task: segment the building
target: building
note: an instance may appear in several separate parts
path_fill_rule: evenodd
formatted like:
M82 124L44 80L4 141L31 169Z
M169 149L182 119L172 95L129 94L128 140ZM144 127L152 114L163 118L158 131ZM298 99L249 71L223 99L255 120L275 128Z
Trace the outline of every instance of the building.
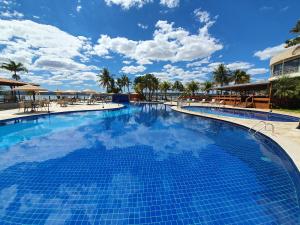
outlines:
M269 79L271 81L275 80L283 76L286 76L291 78L296 77L300 77L300 45L296 45L298 46L291 47L287 49L279 54L273 57L270 62L270 67L271 75Z

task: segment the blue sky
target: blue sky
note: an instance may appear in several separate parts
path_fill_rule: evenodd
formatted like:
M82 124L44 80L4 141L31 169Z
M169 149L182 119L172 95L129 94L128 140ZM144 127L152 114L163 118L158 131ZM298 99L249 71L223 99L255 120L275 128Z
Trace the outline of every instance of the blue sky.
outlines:
M229 0L225 1L209 0L70 0L66 1L56 0L1 0L0 5L0 62L4 62L10 59L24 63L30 72L26 74L21 74L22 80L39 83L50 90L63 89L76 89L80 90L90 88L99 90L96 76L105 66L117 77L124 73L133 78L144 73L153 73L163 80L180 80L184 82L192 80L203 81L211 78L211 71L220 63L225 63L231 69L244 69L250 74L253 82L269 78L269 60L271 56L283 50L283 42L290 37L289 31L299 18L299 0ZM1 71L1 76L10 77L5 71Z

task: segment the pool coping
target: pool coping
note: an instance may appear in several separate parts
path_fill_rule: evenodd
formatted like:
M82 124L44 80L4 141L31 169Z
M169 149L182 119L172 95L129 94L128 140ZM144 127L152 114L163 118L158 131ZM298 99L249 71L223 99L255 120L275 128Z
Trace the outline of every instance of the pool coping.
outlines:
M268 138L269 138L282 148L284 151L294 164L297 169L299 174L300 172L300 130L297 130L296 127L299 124L296 122L280 122L268 121L275 125L275 130L274 134L270 131L260 130L259 127L253 129L254 132L258 131L257 132ZM191 115L196 116L212 119L229 123L243 127L249 130L253 126L259 122L259 120L249 119L243 119L224 116L217 116L212 114L196 112L179 108L176 106L171 106L171 109L177 112L183 113ZM290 129L292 140L288 139L289 137L289 133L286 131ZM287 134L284 136L281 134L283 133Z
M114 103L114 105L113 107L103 108L97 108L99 109L94 108L88 109L73 109L69 110L66 108L65 107L63 111L54 111L46 112L48 111L43 112L27 114L19 115L13 115L13 117L3 118L5 119L0 119L0 122L6 122L21 119L35 118L41 116L53 115L66 114L72 113L89 112L103 111L107 111L111 110L112 111L121 109L125 107L125 105L121 104ZM68 110L65 110L66 109Z

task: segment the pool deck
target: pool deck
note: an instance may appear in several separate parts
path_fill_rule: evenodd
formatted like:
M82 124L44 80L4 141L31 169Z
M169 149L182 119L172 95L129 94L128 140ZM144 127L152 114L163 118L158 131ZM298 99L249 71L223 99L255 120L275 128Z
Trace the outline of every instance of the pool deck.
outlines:
M118 109L124 107L124 105L115 103L103 103L105 104L100 103L96 103L91 105L83 104L79 104L69 105L66 107L62 107L55 103L51 103L51 105L49 109L50 110L50 114L61 113L67 112L88 111L96 111L101 110ZM19 111L19 109L12 109L10 110L4 110L0 111L0 120L14 119L16 118L32 116L37 115L49 114L48 111L27 112Z
M259 132L269 137L282 147L294 162L300 172L300 129L296 129L298 122L282 122L266 121L269 123L273 124L275 129L273 134L271 129L265 130L259 130L264 127L262 124L257 126L254 130ZM206 113L194 112L177 107L172 104L171 108L176 111L192 115L199 116L221 120L236 124L241 125L245 127L250 128L256 125L260 121L258 120L250 119L246 119L236 118L224 116L219 116ZM275 111L272 112L295 116L300 116L299 114L293 113L284 113L273 110ZM198 103L191 103L191 106L206 106ZM256 110L259 111L270 111L268 110ZM236 108L232 107L226 106L226 108ZM171 105L169 102L165 104Z

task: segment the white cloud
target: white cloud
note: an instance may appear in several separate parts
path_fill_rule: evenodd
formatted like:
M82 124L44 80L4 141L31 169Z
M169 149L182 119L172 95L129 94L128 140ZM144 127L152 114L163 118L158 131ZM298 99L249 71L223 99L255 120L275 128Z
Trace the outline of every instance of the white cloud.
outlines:
M135 74L140 73L146 70L146 67L142 66L144 65L140 65L138 66L125 66L120 70L123 72L129 74Z
M266 74L269 70L265 68L255 68L247 70L247 73L251 75L253 75Z
M265 60L269 59L275 55L281 52L285 49L285 44L280 44L282 45L278 45L273 47L269 47L263 50L255 52L254 55L255 56L260 58L260 60Z
M138 23L137 26L143 29L148 29L148 25L145 25L141 23Z
M163 80L173 81L176 80L180 80L183 82L187 82L192 80L196 80L200 82L202 82L206 79L208 72L204 70L204 66L203 68L197 68L193 70L185 70L182 68L170 64L166 64L161 72L154 72L152 73L160 79Z
M151 0L105 0L106 4L110 6L114 4L117 5L121 6L122 8L127 10L128 9L132 7L136 7L140 8L145 4L153 1Z
M199 28L198 32L195 34L191 34L186 30L180 27L178 28L174 27L174 23L170 23L166 21L158 21L156 24L156 29L151 40L144 40L138 41L130 40L125 37L120 37L112 38L107 35L103 35L99 38L98 43L94 48L97 55L104 56L112 52L122 55L129 59L135 60L139 64L150 64L154 61L169 61L173 62L186 61L191 61L205 58L210 56L215 52L223 48L223 45L215 38L209 34L208 29L211 24L210 22Z
M5 18L23 18L24 16L23 14L14 10L12 11L7 10L7 11L0 12L0 17Z
M195 10L194 11L195 16L199 19L199 21L203 23L207 23L211 21L210 15L207 11L201 10L200 8Z
M123 63L124 64L128 65L132 63L132 61L124 60Z
M190 67L199 67L203 65L204 64L208 64L210 60L210 57L207 57L206 58L190 63L189 62L186 66L189 68Z
M169 8L174 8L179 6L180 1L178 0L160 0L160 4L168 7Z
M244 62L238 61L236 62L230 63L226 65L228 69L233 70L238 70L236 69L244 70L249 69L253 67L253 64L251 64L247 62Z
M77 3L76 11L79 13L80 12L82 8L81 4L81 0L78 0Z
M22 77L31 82L53 84L55 85L60 84L63 79L58 79L64 77L66 81L74 79L73 75L78 79L85 80L87 76L85 74L98 69L97 67L91 66L87 66L86 63L93 52L93 49L88 38L81 36L73 36L53 26L41 24L28 20L0 20L0 26L1 34L0 43L3 47L0 51L2 61L10 59L23 63L28 69L42 76L34 76L32 73ZM85 75L76 77L77 73L83 73ZM95 80L95 76L90 76L90 80Z

